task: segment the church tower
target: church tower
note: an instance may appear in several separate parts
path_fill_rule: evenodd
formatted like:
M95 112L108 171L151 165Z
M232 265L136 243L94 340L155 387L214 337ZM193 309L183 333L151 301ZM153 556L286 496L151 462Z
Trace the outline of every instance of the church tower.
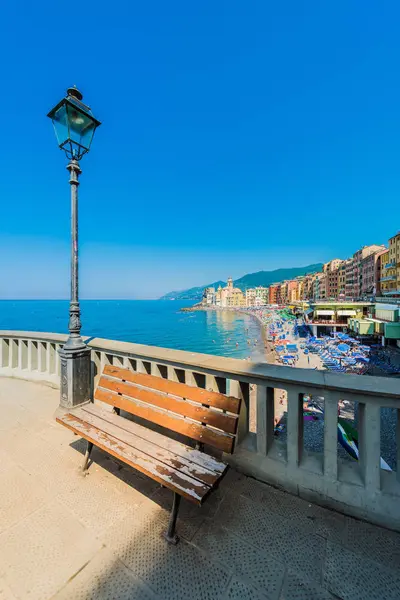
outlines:
M231 277L229 277L227 281L227 286L229 289L229 290L233 289L233 281Z

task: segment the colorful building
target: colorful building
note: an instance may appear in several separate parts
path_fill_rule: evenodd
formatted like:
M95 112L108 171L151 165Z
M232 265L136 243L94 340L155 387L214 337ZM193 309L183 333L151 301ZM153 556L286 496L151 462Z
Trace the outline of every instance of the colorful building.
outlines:
M386 248L383 246L380 251L369 254L361 260L361 297L374 296L377 294L380 284L381 257L384 252L386 252Z
M269 286L269 304L278 304L278 294L280 286L279 284L273 284Z
M251 306L263 306L269 304L269 289L263 286L259 286L255 288L250 288L246 290L246 306L250 307Z
M355 332L356 335L365 336L372 336L378 338L382 345L396 345L400 348L400 307L396 305L376 303L373 309L373 315L366 318L354 318L349 320L349 329Z
M298 282L297 280L291 280L287 282L286 300L288 304L299 299L297 297Z
M214 305L215 305L216 295L215 288L213 287L207 287L209 288L205 288L203 293L202 304L209 306Z
M246 299L243 293L240 289L233 286L233 281L231 277L229 277L227 282L227 286L223 288L220 286L217 291L215 297L216 297L215 304L223 308L228 307L242 307L246 306Z
M400 232L393 236L389 240L389 259L387 263L386 262L384 277L387 283L386 290L386 295L393 297L400 297Z
M340 259L333 259L324 265L323 269L325 274L327 278L326 283L326 298L337 298L339 293L338 289L339 285L339 273L340 267L344 261Z
M349 279L349 286L347 291L351 292L352 295L346 296L354 299L358 299L362 297L363 280L363 270L362 265L363 261L371 255L378 253L385 249L385 246L381 245L368 245L370 246L365 246L358 250L353 256L351 274L351 279ZM371 261L367 263L368 268L372 267L372 277L374 270L374 265ZM350 282L352 282L352 288L350 291ZM347 286L347 279L346 281L346 288Z
M381 253L380 260L380 293L382 296L386 296L390 294L390 290L389 283L391 283L392 277L387 275L388 269L388 264L390 264L389 257L389 249L388 249Z
M346 261L346 265L345 270L346 268L345 281L345 299L351 299L355 298L354 287L355 282L354 265L354 260L355 259L351 258Z
M314 275L313 286L313 299L317 300L326 299L326 287L327 277L326 273L317 273Z
M345 299L346 293L346 281L347 269L347 265L350 259L346 259L348 260L343 261L339 267L338 268L338 291L337 298L341 300Z

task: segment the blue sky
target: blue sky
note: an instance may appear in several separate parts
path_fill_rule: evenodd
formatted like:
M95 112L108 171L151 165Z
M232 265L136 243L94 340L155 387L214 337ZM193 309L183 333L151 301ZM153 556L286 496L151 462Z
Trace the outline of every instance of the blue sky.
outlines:
M260 270L302 265L350 255L363 244L383 243L400 228L400 89L399 78L400 40L398 33L400 10L398 2L344 1L212 1L80 2L16 2L3 2L0 35L2 93L0 100L3 115L0 192L0 298L67 298L69 291L69 188L65 157L57 146L47 111L63 96L67 87L75 83L102 123L89 154L83 158L80 197L81 297L153 298L168 291Z

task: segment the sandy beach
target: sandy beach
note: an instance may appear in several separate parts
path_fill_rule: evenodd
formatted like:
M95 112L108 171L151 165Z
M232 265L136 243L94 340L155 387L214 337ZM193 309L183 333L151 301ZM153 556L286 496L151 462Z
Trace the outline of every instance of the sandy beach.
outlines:
M305 354L303 349L300 348L301 338L295 334L294 322L287 322L283 324L282 334L283 332L285 335L285 339L291 344L296 344L298 348L298 359L295 365L298 368L319 369L324 370L321 359L317 354ZM274 343L268 340L267 331L268 324L265 323L262 315L264 311L263 309L245 310L239 311L248 314L249 314L259 322L262 333L262 337L265 349L265 360L270 364L281 364L276 353ZM273 318L271 322L282 320L277 311L275 311L275 318ZM272 309L264 312L273 313ZM296 321L300 325L300 321Z

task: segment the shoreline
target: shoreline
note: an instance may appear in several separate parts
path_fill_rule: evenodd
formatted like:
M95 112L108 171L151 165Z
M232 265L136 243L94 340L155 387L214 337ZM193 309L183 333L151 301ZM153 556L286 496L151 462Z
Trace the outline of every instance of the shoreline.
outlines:
M274 347L272 343L268 341L266 331L266 327L260 316L256 313L239 309L237 310L233 309L234 312L238 312L242 314L249 315L255 319L259 325L261 332L262 338L264 345L264 351L265 359L268 364L276 364L274 354Z
M216 307L195 305L193 307L183 308L181 312L195 312L199 311L222 312L228 312L246 315L252 317L257 323L259 327L264 348L263 355L267 364L276 364L273 344L267 340L266 327L259 315L249 310L245 310L241 308Z

